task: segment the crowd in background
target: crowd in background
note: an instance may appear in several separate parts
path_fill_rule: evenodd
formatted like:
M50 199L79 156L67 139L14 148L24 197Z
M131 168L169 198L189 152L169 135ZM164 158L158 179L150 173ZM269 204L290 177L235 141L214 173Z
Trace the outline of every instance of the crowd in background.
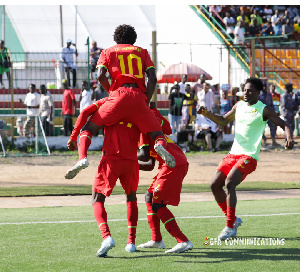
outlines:
M300 38L300 6L290 5L261 5L263 6L255 5L210 5L206 7L210 13L211 18L212 17L225 29L227 34L233 39L235 44L241 44L245 42L245 37L265 36L291 35Z
M188 83L188 75L183 75L181 82L172 85L169 96L169 113L168 115L172 130L172 135L176 135L180 141L183 136L187 140L187 134L181 133L193 128L196 139L205 139L206 144L209 151L218 151L222 140L222 134L233 134L234 131L231 124L221 128L204 116L196 113L198 107L202 106L206 107L208 111L224 116L237 102L243 99L244 84L241 84L239 88L224 85L217 89L206 81L206 77L204 73L196 83ZM281 95L276 92L276 86L273 84L268 85L267 81L263 80L264 87L260 95L259 100L276 111L277 114L282 116L290 127L292 134L295 128L294 119L299 112L300 100L300 91L294 93L293 86L291 83L286 84L286 91ZM275 140L276 134L276 127L271 122L267 122L269 127L272 140L272 147L279 146ZM266 145L266 137L263 135L263 144ZM212 140L215 140L215 149L212 148Z

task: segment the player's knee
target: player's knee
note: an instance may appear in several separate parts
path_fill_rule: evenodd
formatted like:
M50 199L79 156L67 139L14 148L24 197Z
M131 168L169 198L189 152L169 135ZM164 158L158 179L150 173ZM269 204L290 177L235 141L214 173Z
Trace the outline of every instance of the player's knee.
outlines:
M153 195L147 191L145 194L145 202L147 203L151 203L152 201L152 197Z
M226 190L231 191L229 190L234 190L236 186L234 182L231 178L227 178L225 182L225 186Z
M126 195L127 201L128 203L128 201L132 202L133 201L137 201L136 192L131 192L130 194Z
M164 204L153 203L152 205L152 209L155 213L161 208L167 206Z
M93 191L92 198L92 204L96 203L97 202L103 202L104 204L106 196L100 193L94 192Z

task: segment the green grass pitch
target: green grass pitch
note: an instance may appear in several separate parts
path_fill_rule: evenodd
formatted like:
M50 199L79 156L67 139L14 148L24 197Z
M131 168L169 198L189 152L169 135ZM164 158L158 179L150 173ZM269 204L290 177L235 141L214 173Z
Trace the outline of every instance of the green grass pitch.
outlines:
M244 222L238 230L238 237L250 239L259 238L285 239L284 244L274 245L226 245L223 241L222 245L204 245L205 237L216 238L225 226L225 218L215 202L200 202L182 203L177 207L170 207L177 219L178 223L182 230L194 244L194 250L180 254L166 254L162 249L142 249L130 254L124 250L127 238L126 205L106 205L111 232L117 246L109 251L107 258L96 258L96 253L102 242L100 232L94 219L91 207L58 207L14 209L0 209L0 242L1 246L0 255L0 272L95 272L99 271L118 272L205 272L238 271L242 272L253 271L272 271L283 272L288 271L295 272L299 271L300 247L299 231L300 227L299 213L299 199L277 199L275 200L262 200L238 201L237 214ZM146 219L146 208L144 204L139 204L139 219L136 244L144 243L152 237ZM169 235L161 224L163 238L167 249L176 245L176 240Z

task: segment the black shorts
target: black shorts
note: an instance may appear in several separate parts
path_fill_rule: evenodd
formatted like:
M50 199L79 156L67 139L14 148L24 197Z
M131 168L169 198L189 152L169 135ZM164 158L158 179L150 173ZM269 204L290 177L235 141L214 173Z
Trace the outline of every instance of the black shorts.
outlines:
M96 63L93 63L92 61L91 66L91 72L95 72L96 70Z
M222 135L222 131L218 130L217 132L213 132L210 130L201 130L197 135L197 139L204 139L207 134L209 133L211 134L211 138L215 140Z

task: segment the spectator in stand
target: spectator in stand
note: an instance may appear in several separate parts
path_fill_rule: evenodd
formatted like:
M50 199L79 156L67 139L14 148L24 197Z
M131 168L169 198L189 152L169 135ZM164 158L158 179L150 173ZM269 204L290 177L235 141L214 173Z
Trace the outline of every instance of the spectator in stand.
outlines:
M203 88L203 84L204 84L206 80L206 76L205 74L201 74L200 77L196 83L195 82L192 88L192 91L196 93L196 94L202 90Z
M229 11L228 10L225 14L225 17L223 19L226 29L227 34L233 39L234 39L234 32L235 20L231 15Z
M79 100L80 102L80 113L84 109L92 104L92 97L93 91L88 89L88 84L86 80L82 81L82 88L80 94Z
M182 80L179 84L180 88L180 93L184 94L186 93L185 88L185 84L187 80L188 76L185 74L182 75Z
M285 84L286 92L282 95L281 100L280 106L281 108L281 114L284 118L284 120L289 126L292 138L293 140L293 135L295 127L294 118L294 113L296 109L296 102L293 95L293 85L290 83Z
M257 25L261 27L263 23L261 16L259 14L258 10L254 9L253 12L254 13L250 15L251 23L252 24L253 24L253 20L256 19L257 21Z
M279 14L279 11L277 10L275 10L275 13L271 18L272 25L274 30L274 34L277 35L282 35L282 30L283 16Z
M285 10L284 13L283 17L284 21L284 22L288 19L293 20L293 19L290 15L289 11L287 10Z
M230 99L228 97L228 91L220 91L222 92L221 95L222 98L220 102L220 115L224 116L226 113L230 111L232 107L232 103ZM223 132L226 134L230 134L231 132L231 123L229 123L229 124L223 127Z
M5 88L2 81L2 76L5 71L8 80L9 86L10 89L10 53L8 48L4 47L5 43L4 40L1 40L0 43L0 84L2 89L4 89Z
M220 151L220 145L222 141L223 135L222 137L222 132L217 125L212 121L203 115L197 114L196 120L195 121L195 125L196 135L197 139L205 139L206 143L207 143L208 149L211 153L213 151L212 148L212 139L216 140L215 141L215 152Z
M267 22L263 25L261 35L264 36L269 36L274 34L274 31L271 20L270 18L267 18Z
M273 11L270 7L271 6L265 5L263 12L264 13L264 17L267 18L271 18L272 17Z
M53 99L51 93L47 91L46 87L44 84L40 85L40 105L39 114L41 117L42 126L44 130L46 136L53 136L53 130L51 122L52 122L54 113L54 104Z
M103 49L98 47L97 48L97 43L98 42L94 41L92 43L92 48L90 50L90 57L91 73L91 79L94 79L93 73L96 71L96 65L100 56L101 53Z
M168 118L171 126L172 132L173 135L179 132L180 131L179 127L181 120L182 115L182 111L183 101L188 97L184 94L180 93L180 85L176 84L172 87L171 88L171 92L168 99L170 101Z
M248 17L249 17L251 13L251 10L250 6L248 6L242 5L244 6L240 6L240 11L244 11L245 15Z
M73 128L73 116L76 116L76 101L74 92L69 87L67 79L62 81L64 89L62 105L62 114L64 121L63 119L64 136L68 136L71 135Z
M263 88L261 92L260 91L259 99L262 103L271 108L275 110L275 108L273 102L272 96L270 92L267 92L267 85L266 81L263 81ZM275 140L276 131L276 127L274 123L270 121L269 119L267 123L270 129L270 132L272 140L272 146L274 147L278 145ZM263 133L263 143L265 146L266 142L266 137Z
M237 22L236 27L238 24L238 22L243 21L244 23L245 33L248 33L249 31L249 25L250 21L248 17L248 15L247 17L244 10L241 10L240 14L237 18Z
M245 31L244 24L243 20L240 20L235 28L234 33L235 37L234 42L236 44L244 44L245 38Z
M195 120L196 112L197 99L197 95L196 93L192 91L191 86L188 84L186 84L186 89L185 87L187 99L183 101L182 116L182 125L186 127L185 128Z
M282 34L287 35L292 33L296 30L294 30L294 26L291 25L290 20L288 17L285 21L285 22L282 27Z
M27 109L27 118L24 124L24 129L23 127L25 137L29 137L30 136L30 132L31 128L35 133L35 115L39 115L40 98L40 94L36 92L36 88L35 84L30 84L29 87L29 94L28 92L23 103L22 99L19 99L20 103L26 105Z
M199 106L203 106L207 108L207 110L211 111L214 109L215 105L215 99L214 92L210 89L210 85L208 83L204 83L203 85L203 89L199 92L197 93L198 105Z
M298 19L297 23L294 24L294 29L297 34L300 35L300 19Z
M70 77L70 71L72 71L73 80L72 85L73 83L72 87L75 88L76 86L76 66L74 65L73 58L74 53L77 57L78 55L77 49L75 43L72 44L72 41L71 39L66 40L67 46L62 48L61 57L60 57L62 62L63 62L64 69L67 75L68 84L69 88L71 86ZM71 44L72 45L75 47L75 50L70 48Z
M291 19L293 19L298 16L299 16L299 14L298 9L293 5L289 5L291 6L287 8L287 10L289 13Z
M271 84L270 87L270 92L272 96L273 104L277 115L280 115L280 97L281 97L279 93L276 92L276 86L273 84Z
M249 35L253 37L254 36L258 36L260 32L260 28L261 29L259 25L257 24L257 20L255 17L249 27Z
M226 12L229 11L230 11L230 7L226 5L220 5L221 11L220 10L219 15L222 19L223 18L226 16Z

